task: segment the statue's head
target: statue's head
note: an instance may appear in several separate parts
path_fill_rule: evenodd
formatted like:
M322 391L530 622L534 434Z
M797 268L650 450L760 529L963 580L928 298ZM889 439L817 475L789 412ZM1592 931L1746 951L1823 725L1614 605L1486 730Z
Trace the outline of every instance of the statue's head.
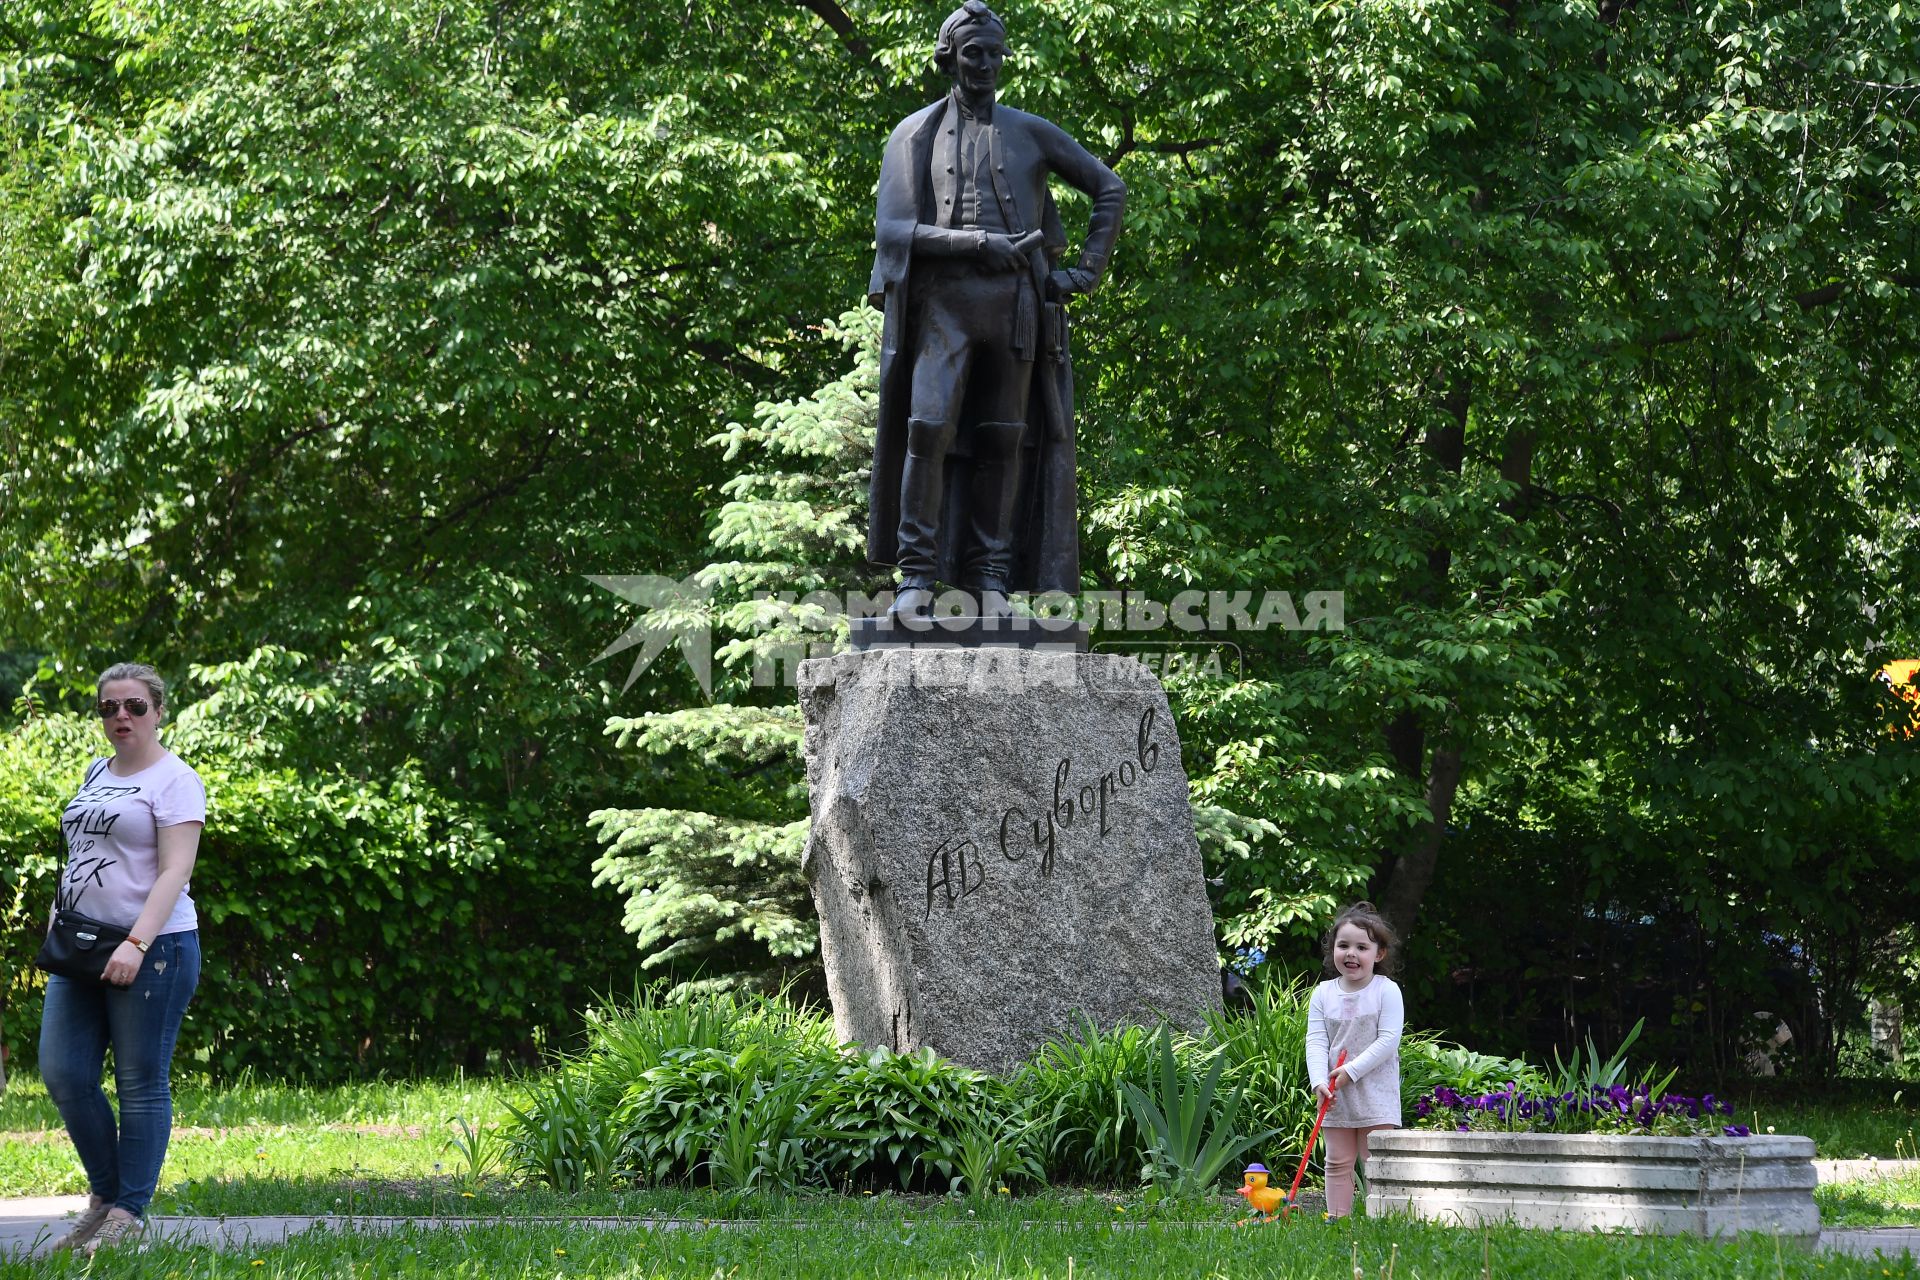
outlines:
M983 0L968 0L950 15L940 29L934 55L937 66L972 94L993 93L1006 51L1006 27Z

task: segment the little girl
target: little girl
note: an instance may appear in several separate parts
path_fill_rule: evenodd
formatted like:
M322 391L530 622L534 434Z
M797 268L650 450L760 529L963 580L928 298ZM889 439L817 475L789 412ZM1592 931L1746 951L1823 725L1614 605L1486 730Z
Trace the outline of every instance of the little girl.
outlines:
M1367 1158L1367 1135L1378 1129L1396 1127L1402 1122L1398 1049L1404 1025L1403 1001L1398 985L1378 971L1385 968L1398 939L1372 904L1362 901L1340 912L1322 943L1331 978L1317 986L1309 1002L1306 1053L1310 1078L1320 1099L1333 1099L1325 1117L1327 1217L1346 1217L1353 1209L1355 1161ZM1344 1050L1345 1064L1333 1068Z

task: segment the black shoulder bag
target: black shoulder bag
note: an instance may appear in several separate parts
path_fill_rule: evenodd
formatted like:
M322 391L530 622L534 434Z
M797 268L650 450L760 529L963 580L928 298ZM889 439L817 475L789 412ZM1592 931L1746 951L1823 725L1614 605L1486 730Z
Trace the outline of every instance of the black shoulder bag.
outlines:
M56 909L54 921L35 958L35 965L46 972L78 979L102 981L104 968L118 945L130 936L130 930L101 922L65 909Z

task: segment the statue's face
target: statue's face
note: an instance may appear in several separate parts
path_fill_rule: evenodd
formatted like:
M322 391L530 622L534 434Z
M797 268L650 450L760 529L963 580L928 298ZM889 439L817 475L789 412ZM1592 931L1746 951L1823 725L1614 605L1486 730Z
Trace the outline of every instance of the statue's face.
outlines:
M963 90L971 96L980 97L993 94L1006 53L1004 40L999 34L990 30L979 30L968 34L958 50L955 67L956 77Z

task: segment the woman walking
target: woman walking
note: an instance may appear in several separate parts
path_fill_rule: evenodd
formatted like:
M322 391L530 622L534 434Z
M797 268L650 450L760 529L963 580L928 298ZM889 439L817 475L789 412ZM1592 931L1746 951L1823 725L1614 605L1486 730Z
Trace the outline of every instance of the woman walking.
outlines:
M170 1062L183 1015L197 985L201 964L196 913L188 890L205 816L205 792L199 776L159 742L166 684L151 666L122 662L99 676L96 708L112 754L93 761L61 819L68 860L56 887L56 906L129 931L110 957L100 980L48 974L41 1034L39 1069L90 1180L90 1204L53 1250L93 1250L137 1238L166 1154L171 1128ZM119 1109L117 1120L101 1086L104 1056L112 1047Z

